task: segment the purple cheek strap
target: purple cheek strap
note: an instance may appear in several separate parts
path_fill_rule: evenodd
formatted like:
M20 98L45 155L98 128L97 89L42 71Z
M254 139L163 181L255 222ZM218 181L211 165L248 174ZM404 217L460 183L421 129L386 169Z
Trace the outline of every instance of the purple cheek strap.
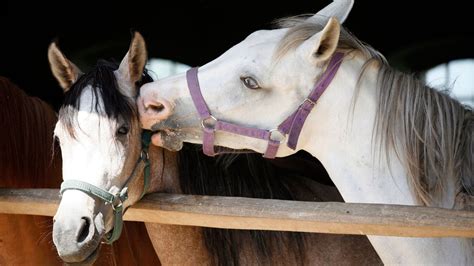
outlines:
M219 120L212 115L202 95L198 78L198 67L189 69L186 74L187 82L192 99L201 119L201 125L203 129L203 152L209 156L216 156L214 148L215 136L215 131L223 131L235 134L268 141L267 148L263 156L266 158L275 158L280 145L288 136L287 146L295 151L299 136L306 119L309 114L322 94L332 81L342 63L344 55L343 53L336 52L331 59L328 66L321 79L317 82L307 98L303 101L297 109L275 129L269 130L261 129L239 125Z

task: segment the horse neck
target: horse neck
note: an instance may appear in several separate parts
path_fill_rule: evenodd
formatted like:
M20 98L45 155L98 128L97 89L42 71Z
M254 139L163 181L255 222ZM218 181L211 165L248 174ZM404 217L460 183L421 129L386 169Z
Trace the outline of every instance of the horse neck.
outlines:
M201 228L185 226L150 223L145 223L150 239L161 263L165 265L180 265L184 264L191 265L212 265L212 259L205 245L204 238ZM151 173L150 186L148 193L158 192L169 193L182 193L179 182L177 153L152 145L149 150Z
M320 99L317 105L309 116L303 129L301 142L299 148L305 149L320 160L346 202L376 203L414 205L421 204L409 183L407 172L404 168L399 157L393 151L374 145L374 125L377 109L377 80L379 68L375 66L369 68L357 83L365 61L357 58L351 59L346 59L335 79ZM466 239L450 238L415 238L367 236L385 264L453 264L460 265L471 264L474 256L470 241ZM444 206L452 208L452 199ZM388 161L385 156L386 151L388 155Z
M356 90L359 77L364 61L358 57L346 58L336 77L320 99L308 118L302 132L301 147L309 152L321 161L346 202L387 203L413 205L418 203L416 198L411 192L404 170L396 156L390 153L390 162L382 160L385 150L372 146L372 141L376 111L376 92L378 68L374 66L368 69L360 81L359 86L360 90Z
M150 166L149 186L145 194L148 194L156 192L173 193L181 193L181 189L179 183L177 161L177 157L176 152L171 152L159 147L150 144L148 151ZM129 193L128 199L125 203L127 207L132 205L139 201L144 189L145 172L144 171L145 167L142 161L137 166L137 159L141 156L140 141L138 138L135 142L130 143L130 147L136 147L128 151L127 160L122 171L127 176L124 178L130 178L130 184L128 185ZM128 173L133 173L133 176L129 177Z
M58 187L61 181L61 156L59 150L59 146L55 146L53 140L53 129L57 119L55 112L50 106L38 98L29 96L8 80L0 77L0 125L2 125L2 130L0 130L0 159L1 163L0 172L0 185L10 187Z
M156 192L177 193L181 193L178 175L178 168L177 153L169 151L160 147L154 146L150 146L149 151L150 160L151 164L151 180L150 186L149 193Z

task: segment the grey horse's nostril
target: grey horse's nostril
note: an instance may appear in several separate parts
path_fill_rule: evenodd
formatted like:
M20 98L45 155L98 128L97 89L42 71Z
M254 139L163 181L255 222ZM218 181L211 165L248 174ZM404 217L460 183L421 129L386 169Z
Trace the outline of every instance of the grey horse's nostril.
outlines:
M150 109L155 112L158 113L164 110L165 108L165 106L163 104L159 103L154 103L156 104L147 106L147 109Z
M89 235L90 227L91 222L89 218L85 217L83 217L82 216L76 240L78 244L84 241L87 237Z

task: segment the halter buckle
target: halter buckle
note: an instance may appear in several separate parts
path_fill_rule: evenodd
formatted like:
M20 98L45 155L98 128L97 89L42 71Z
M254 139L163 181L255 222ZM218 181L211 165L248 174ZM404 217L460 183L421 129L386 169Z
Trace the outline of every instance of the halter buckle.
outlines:
M111 205L113 210L116 211L116 209L122 207L123 203L121 199L119 198L121 197L116 196L118 197L115 197L114 201Z
M111 203L112 208L115 212L117 210L115 209L122 207L123 205L123 201L127 199L128 197L128 187L126 187L121 190L121 191L116 193L112 202Z
M313 106L316 105L316 104L317 103L312 100L308 98L305 98L305 99L302 104L305 104L303 103L307 102L311 105Z
M149 160L149 154L146 150L142 149L140 154L140 158L142 161Z
M210 116L201 120L201 124L202 128L207 130L214 131L215 131L216 126L218 121L214 116L210 115Z
M286 137L285 134L278 129L271 129L273 130L269 130L269 140L271 140L280 144L281 144L285 141Z

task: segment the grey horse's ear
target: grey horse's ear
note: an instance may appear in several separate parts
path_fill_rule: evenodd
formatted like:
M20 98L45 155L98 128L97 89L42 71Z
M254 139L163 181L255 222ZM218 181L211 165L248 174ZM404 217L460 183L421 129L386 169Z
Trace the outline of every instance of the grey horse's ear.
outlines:
M329 59L333 55L336 50L339 41L340 33L340 25L336 18L332 17L325 26L323 30L315 34L307 40L301 44L298 50L302 52L303 56L309 59L309 61L316 65Z
M141 80L147 59L147 54L146 45L144 39L140 33L134 32L130 46L128 52L122 60L119 67L115 72L116 77L118 82L121 93L129 97L135 97L138 92L136 86L136 82Z
M78 67L66 58L64 54L60 50L55 42L52 42L48 49L48 58L51 70L54 76L58 81L64 92L67 92L74 83L82 73Z
M326 25L331 17L335 17L341 24L346 20L354 4L354 0L333 0L333 2L328 5L317 13L308 19L309 21L323 25Z

